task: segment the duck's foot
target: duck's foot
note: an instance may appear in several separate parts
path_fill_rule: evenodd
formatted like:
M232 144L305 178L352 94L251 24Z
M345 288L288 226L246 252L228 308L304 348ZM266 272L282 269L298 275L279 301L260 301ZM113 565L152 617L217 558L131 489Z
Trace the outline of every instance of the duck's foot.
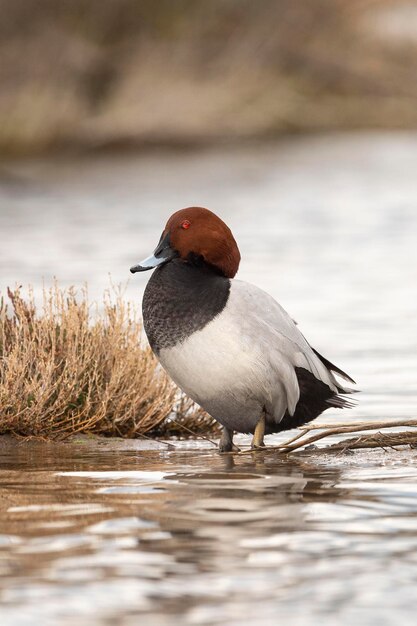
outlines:
M260 449L265 447L264 441L265 427L265 413L263 412L261 417L256 425L251 445L251 449Z
M234 434L233 430L224 427L219 443L219 452L239 452L240 450L233 442L233 434Z

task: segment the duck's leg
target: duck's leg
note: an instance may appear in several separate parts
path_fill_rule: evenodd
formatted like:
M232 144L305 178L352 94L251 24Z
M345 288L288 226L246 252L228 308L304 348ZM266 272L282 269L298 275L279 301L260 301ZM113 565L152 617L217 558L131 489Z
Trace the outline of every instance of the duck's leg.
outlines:
M233 440L234 430L223 427L222 434L219 443L219 451L224 452L239 451L239 448L233 444Z
M265 412L263 411L259 420L255 428L251 446L254 449L261 448L265 447L264 441L265 427Z

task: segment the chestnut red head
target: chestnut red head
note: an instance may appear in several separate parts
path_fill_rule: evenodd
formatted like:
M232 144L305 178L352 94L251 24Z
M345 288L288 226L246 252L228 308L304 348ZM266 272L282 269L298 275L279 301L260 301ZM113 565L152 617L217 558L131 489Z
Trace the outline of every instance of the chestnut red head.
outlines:
M173 258L178 257L186 262L201 259L223 275L230 278L234 277L237 272L240 261L240 253L235 240L229 228L221 219L208 209L197 207L189 207L175 212L169 219L161 236L160 241L152 256L142 262L138 265L131 268L131 272L143 271L169 261Z

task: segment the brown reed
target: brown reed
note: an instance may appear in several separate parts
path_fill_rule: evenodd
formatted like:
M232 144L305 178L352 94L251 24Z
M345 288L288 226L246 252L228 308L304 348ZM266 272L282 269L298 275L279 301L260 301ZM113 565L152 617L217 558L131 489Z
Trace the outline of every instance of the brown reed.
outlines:
M172 435L187 435L187 428L191 428L194 434L214 432L217 428L214 420L182 394L161 368L144 339L139 313L136 307L124 301L120 292L106 293L101 306L89 302L86 288L78 291L74 288L62 289L56 284L48 290L44 289L42 306L37 308L31 289L24 298L21 289L10 290L0 298L0 434L10 433L58 438L81 432L92 432L109 436L138 437L147 433L155 436Z

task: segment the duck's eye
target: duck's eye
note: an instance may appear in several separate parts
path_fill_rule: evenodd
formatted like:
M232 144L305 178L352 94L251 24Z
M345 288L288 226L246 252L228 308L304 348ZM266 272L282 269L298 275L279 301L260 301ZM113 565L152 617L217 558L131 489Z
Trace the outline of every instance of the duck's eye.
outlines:
M181 225L181 226L183 229L187 229L190 228L191 224L189 220L184 220Z

